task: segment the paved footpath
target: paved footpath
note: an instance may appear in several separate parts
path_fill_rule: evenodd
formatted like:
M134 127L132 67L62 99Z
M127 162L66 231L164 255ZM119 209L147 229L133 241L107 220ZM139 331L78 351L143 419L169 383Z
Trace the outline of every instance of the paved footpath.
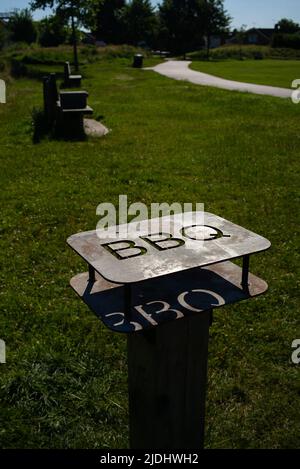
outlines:
M170 60L151 68L147 70L153 70L162 75L178 80L188 81L195 84L220 88L229 90L252 93L262 95L266 95L283 98L291 98L292 92L294 90L283 88L252 84L233 81L220 78L204 73L195 71L189 68L189 65L193 62L187 61L180 61Z

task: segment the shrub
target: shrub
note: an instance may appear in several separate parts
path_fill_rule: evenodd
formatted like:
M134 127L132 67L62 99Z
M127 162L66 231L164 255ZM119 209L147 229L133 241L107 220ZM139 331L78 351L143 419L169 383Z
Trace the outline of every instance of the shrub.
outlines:
M277 48L279 47L282 48L300 49L300 33L296 33L298 34L275 34L273 38L272 45L272 47Z
M26 9L19 12L14 13L13 17L9 20L9 29L11 33L11 38L13 42L25 42L28 44L35 42L37 37L37 32L36 27L31 14L29 10Z
M18 58L14 58L12 59L11 60L11 76L15 78L19 78L27 75L27 70L26 66L22 61L17 59Z
M43 109L39 108L34 108L32 111L32 121L31 119L33 134L33 143L39 143L49 132L49 126L44 112Z
M68 33L67 30L59 17L54 16L52 17L43 19L40 23L39 30L39 44L44 47L56 47L66 42Z
M296 49L288 48L274 48L266 46L253 46L249 45L241 46L235 45L237 46L224 46L211 50L210 56L212 60L216 60L235 59L239 60L242 59L263 59L267 58L282 59L296 59L300 58L300 51ZM200 50L188 54L192 60L203 60L206 58L206 54L204 50Z
M5 26L0 21L0 50L2 50L6 43L8 38L8 32Z

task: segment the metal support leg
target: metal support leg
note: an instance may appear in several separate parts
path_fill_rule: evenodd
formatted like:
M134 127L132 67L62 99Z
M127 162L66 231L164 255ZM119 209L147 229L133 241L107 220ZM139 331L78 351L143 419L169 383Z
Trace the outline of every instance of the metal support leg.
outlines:
M95 272L94 268L90 265L89 266L89 282L94 283L95 283L96 279Z
M128 335L129 404L130 412L130 443L132 449L202 449L204 442L205 400L206 396L208 348L208 342L211 311L207 311L200 314L165 324L151 331L151 337L143 332Z
M131 284L125 284L124 287L124 306L125 316L128 318L132 317L131 316L131 311L132 297Z
M248 289L249 285L249 279L248 281L249 275L249 269L250 257L249 255L245 255L243 258L242 276L242 280L241 284L244 289Z

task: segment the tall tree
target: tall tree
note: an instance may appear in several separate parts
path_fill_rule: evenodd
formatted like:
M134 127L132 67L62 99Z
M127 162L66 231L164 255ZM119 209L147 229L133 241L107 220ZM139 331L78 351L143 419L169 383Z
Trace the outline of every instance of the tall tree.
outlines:
M6 25L2 22L0 20L0 50L2 50L5 45L8 38L8 31Z
M8 27L11 34L11 40L15 42L25 42L30 44L36 41L37 35L37 30L31 14L29 10L27 9L19 11L16 11L10 19L9 22Z
M44 47L55 47L66 42L67 38L67 29L64 24L62 20L59 16L55 15L54 16L43 18L39 23L39 36L38 40L40 45Z
M90 2L87 0L31 0L31 7L33 10L40 9L44 9L48 7L54 9L56 14L61 18L63 18L66 23L71 22L72 32L72 37L74 56L74 64L77 71L79 67L78 54L77 29L77 25L82 22L85 17L87 13L87 9L90 5Z
M300 25L292 20L290 19L284 18L278 22L275 27L276 31L280 33L288 34L292 34L296 33L300 31Z
M185 55L187 51L190 51L201 46L203 41L203 26L201 16L202 12L201 8L202 0L163 0L163 1L159 8L160 27L161 33L165 40L164 46L176 53L181 53Z
M108 43L117 44L122 43L124 39L124 28L123 15L126 4L126 0L94 0L92 4L92 13L90 17L90 22L89 26L91 27L98 38Z
M127 4L124 15L124 20L126 28L126 41L132 44L137 45L143 42L149 45L153 42L153 38L156 27L157 22L157 18L154 12L154 8L151 4L150 0L132 0Z
M224 5L224 0L202 0L201 5L203 24L206 38L207 56L209 59L210 51L211 36L215 34L223 33L228 29L231 19L225 10Z
M212 35L223 31L229 26L230 18L227 14L224 8L224 0L163 0L159 12L162 30L168 35L171 49L176 52L185 54L186 52L202 46L204 37L206 37L207 51L207 55L209 55L210 45L210 40Z
M242 46L244 43L246 39L246 33L247 27L246 25L242 25L239 29L234 29L232 33L234 38L235 38L236 42L240 47L239 48L239 57L241 61L243 58L242 51Z

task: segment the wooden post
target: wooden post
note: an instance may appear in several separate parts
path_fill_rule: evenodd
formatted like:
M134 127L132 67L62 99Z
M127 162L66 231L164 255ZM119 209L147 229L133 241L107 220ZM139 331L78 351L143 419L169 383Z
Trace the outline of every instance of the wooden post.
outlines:
M58 98L58 94L56 81L56 77L55 73L51 73L49 76L48 80L49 100L49 122L52 127L54 123L56 116L56 111Z
M73 44L74 62L75 69L78 73L79 67L78 54L77 35L75 23L74 12L73 8L72 11L71 20L72 30Z
M49 116L49 78L48 76L44 76L43 79L43 95L44 109L44 113L48 120Z
M129 407L130 411L130 444L133 449L201 449L204 443L204 428L209 329L212 311L207 311L200 314L162 325L149 331L132 334L128 336Z

